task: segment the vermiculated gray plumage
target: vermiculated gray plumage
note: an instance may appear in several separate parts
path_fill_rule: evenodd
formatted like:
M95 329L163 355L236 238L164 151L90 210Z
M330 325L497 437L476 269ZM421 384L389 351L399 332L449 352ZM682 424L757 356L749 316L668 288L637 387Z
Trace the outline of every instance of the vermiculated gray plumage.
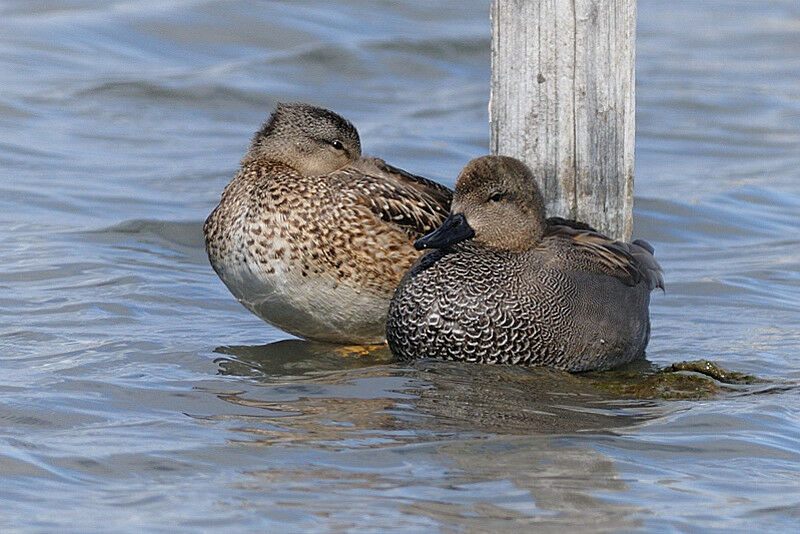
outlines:
M461 195L462 176L457 184L452 213L466 213L466 221L483 219L484 226L475 229L475 238L430 252L418 259L401 281L390 306L387 323L387 340L393 353L403 359L426 357L492 363L550 366L574 372L609 368L640 358L648 342L650 330L648 307L650 290L664 285L661 271L647 242L624 243L612 240L579 223L557 219L544 220L543 208L532 210L522 199L527 188L535 188L534 194L540 195L528 172L519 162L481 158L475 165L465 167L467 190ZM517 244L513 226L522 219L481 215L495 206L485 198L497 191L504 192L512 209L533 219L526 231L539 237L527 246L503 247L504 240ZM492 224L507 226L506 234L493 232ZM510 173L499 184L491 173ZM482 235L490 235L492 245L480 241Z

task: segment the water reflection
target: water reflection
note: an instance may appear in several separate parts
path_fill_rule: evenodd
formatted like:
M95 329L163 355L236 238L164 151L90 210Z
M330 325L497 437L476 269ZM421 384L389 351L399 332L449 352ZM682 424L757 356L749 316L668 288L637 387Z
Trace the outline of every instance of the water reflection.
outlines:
M473 435L498 434L516 435L557 434L591 430L605 430L635 424L645 418L645 404L620 401L598 390L587 379L551 369L492 365L465 365L454 362L422 360L407 364L395 362L386 347L360 351L356 349L297 340L288 340L260 346L219 347L216 352L228 355L217 360L221 374L251 377L258 386L243 393L220 396L228 402L260 409L259 417L250 418L248 425L239 428L263 443L313 442L318 445L372 446Z
M601 453L587 448L566 446L546 437L532 438L505 438L483 442L450 442L437 447L437 452L452 461L462 475L455 478L453 487L461 491L476 492L475 501L466 503L438 502L417 502L407 506L408 512L421 514L461 529L489 532L508 529L509 522L519 527L564 528L570 531L591 531L631 529L641 525L633 515L639 511L636 507L594 497L599 492L624 492L629 489L610 459ZM513 485L516 492L506 490L504 500L488 498L488 493L504 483Z
M318 465L289 465L273 461L270 468L251 471L246 487L253 494L267 492L289 497L271 505L275 513L301 513L313 518L307 528L336 525L338 531L369 527L370 522L402 524L404 531L427 531L508 532L516 527L531 531L531 527L552 528L559 526L571 532L618 531L640 527L639 507L623 503L612 497L630 490L611 460L597 451L564 443L549 436L495 436L487 438L360 450L356 452L339 451L323 457ZM597 498L598 491L610 495L611 499Z
M407 365L394 361L386 348L369 351L298 340L287 340L266 345L218 347L215 352L226 355L217 360L221 374L247 377L254 386L241 393L221 394L219 398L239 407L254 409L248 416L232 416L238 444L267 447L273 457L278 446L331 453L318 467L311 462L289 467L276 463L252 473L247 489L312 496L289 506L345 529L363 527L359 505L370 506L370 515L379 514L381 501L402 517L405 528L450 528L485 531L516 525L523 528L561 525L576 528L632 529L640 526L637 507L597 498L597 492L628 492L612 460L595 450L574 446L565 434L584 431L606 432L642 422L664 410L642 402L624 403L594 389L588 379L554 370L422 360Z
M393 361L387 346L375 347L352 347L294 339L289 339L261 345L218 346L213 352L230 356L234 358L220 357L217 361L222 375L261 376L281 375L289 379L293 376L302 376L310 373L367 367Z

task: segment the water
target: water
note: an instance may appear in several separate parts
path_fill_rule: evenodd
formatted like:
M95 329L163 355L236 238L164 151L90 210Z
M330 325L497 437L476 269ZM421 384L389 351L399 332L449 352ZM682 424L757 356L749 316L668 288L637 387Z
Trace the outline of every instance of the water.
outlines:
M800 514L800 357L800 170L800 7L794 0L639 2L636 234L651 241L666 272L668 293L654 294L649 359L658 365L703 357L773 381L706 401L622 401L597 394L583 380L541 370L472 367L428 362L403 367L381 352L359 358L325 346L295 341L252 316L236 303L209 268L202 246L201 227L256 129L277 101L308 101L331 107L355 122L367 152L451 186L461 165L488 148L489 21L486 2L316 2L107 1L37 2L16 0L0 4L0 497L0 530L44 531L459 530L677 531L796 530Z

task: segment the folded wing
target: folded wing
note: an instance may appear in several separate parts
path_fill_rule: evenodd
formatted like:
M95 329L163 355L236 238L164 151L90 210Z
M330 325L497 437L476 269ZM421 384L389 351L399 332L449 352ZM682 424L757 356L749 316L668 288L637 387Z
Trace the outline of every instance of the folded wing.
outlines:
M549 225L543 243L553 240L560 240L562 244L561 250L568 250L569 261L575 262L576 267L592 271L602 272L617 278L627 285L635 285L645 282L650 290L657 288L664 289L663 271L653 255L654 251L653 247L645 241L639 240L629 243L613 240L593 230L587 225L570 221L557 222Z
M354 164L335 173L348 182L348 189L356 194L358 201L366 205L374 214L387 223L396 226L408 235L410 239L416 239L436 229L449 214L452 192L447 188L432 181L389 165L377 158L363 158Z

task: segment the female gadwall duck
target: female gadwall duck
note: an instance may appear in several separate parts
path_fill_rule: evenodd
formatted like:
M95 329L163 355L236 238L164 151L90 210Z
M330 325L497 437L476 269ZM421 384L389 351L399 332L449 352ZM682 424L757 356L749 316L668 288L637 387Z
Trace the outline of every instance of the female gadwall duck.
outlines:
M415 262L398 287L389 308L386 337L393 353L403 359L425 357L482 362L550 366L573 372L610 368L642 357L649 338L649 295L655 287L663 288L662 272L648 243L640 240L629 243L614 241L579 223L545 218L541 194L528 168L516 159L500 156L486 156L470 161L458 177L450 215L439 229L415 242L418 249L435 248Z
M221 201L204 224L206 248L212 267L235 297L251 312L281 329L303 338L337 343L364 344L384 343L387 308L396 285L419 254L411 242L439 226L448 214L451 194L448 188L390 166L380 159L362 157L359 136L353 124L329 110L302 104L279 104L269 120L255 135L236 175L223 191Z

